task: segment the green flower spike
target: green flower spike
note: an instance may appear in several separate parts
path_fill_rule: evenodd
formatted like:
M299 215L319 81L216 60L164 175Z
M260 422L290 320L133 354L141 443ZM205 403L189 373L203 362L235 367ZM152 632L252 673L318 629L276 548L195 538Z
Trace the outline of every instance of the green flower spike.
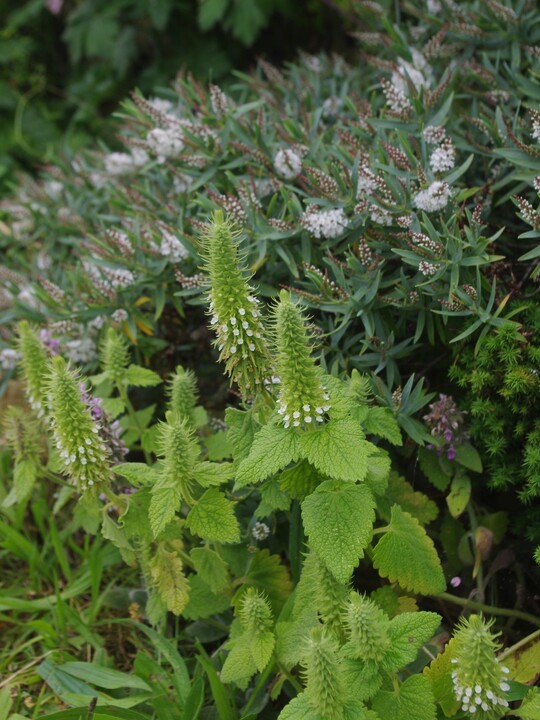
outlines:
M171 377L168 388L169 396L169 409L174 417L180 420L186 420L189 424L193 424L193 415L195 407L197 403L198 395L197 384L195 375L191 370L187 370L179 365L176 369L175 374Z
M273 619L272 610L268 601L264 596L253 588L249 588L242 598L239 613L239 619L245 631L256 636L260 635L272 629L273 623Z
M355 592L351 592L345 609L343 618L348 641L343 650L346 656L359 659L363 661L378 660L384 656L390 645L390 639L388 632L390 621L386 614L372 601Z
M280 387L278 401L278 413L285 428L294 427L306 429L324 421L325 413L330 409L329 396L321 381L322 372L311 356L312 350L303 315L297 305L292 302L290 294L283 290L280 294L280 301L275 310L275 327L277 358L277 373L280 380Z
M195 467L199 457L199 449L193 433L185 419L174 417L171 413L167 413L167 423L160 423L160 441L159 454L163 459L162 469L159 480L154 489L167 488L174 488L182 499L192 506L195 501L192 494L192 486L194 481Z
M19 341L19 349L22 355L21 365L26 387L26 393L31 406L36 413L38 418L42 418L45 414L47 405L46 398L46 378L48 370L48 354L33 328L25 320L18 325Z
M243 396L253 395L256 390L271 382L271 365L270 356L264 340L264 331L258 308L258 301L246 278L240 262L241 258L237 239L239 234L230 220L226 219L221 211L216 211L203 239L206 261L205 268L210 280L209 304L210 324L217 337L216 344L220 353L219 360L224 361L227 373L238 386Z
M502 646L496 641L497 636L490 631L493 621L487 622L479 615L472 615L467 619L463 619L454 636L453 651L454 656L452 660L454 667L452 674L455 695L458 701L462 703L462 710L481 720L490 720L498 718L505 714L508 703L503 694L511 689L506 679L509 669L500 665L495 654Z
M328 720L342 720L344 713L344 698L346 694L341 672L339 657L338 653L339 649L337 641L323 625L313 629L307 644L307 650L304 662L306 682L305 693L309 703L317 713L318 717Z
M123 381L130 358L130 351L127 339L112 328L109 328L101 349L101 364L104 372L111 381L118 383Z
M99 426L92 417L90 409L83 400L81 394L81 382L78 376L69 369L64 359L60 357L54 357L51 362L48 384L48 399L51 422L56 446L65 465L64 471L81 492L108 481L110 475L108 457L110 451L99 436Z

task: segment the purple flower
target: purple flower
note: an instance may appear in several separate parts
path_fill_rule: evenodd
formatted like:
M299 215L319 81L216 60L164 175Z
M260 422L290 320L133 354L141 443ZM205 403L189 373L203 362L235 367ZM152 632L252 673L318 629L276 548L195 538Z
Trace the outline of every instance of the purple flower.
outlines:
M452 461L453 460L455 459L456 455L456 454L455 450L453 446L450 446L447 451L447 459Z

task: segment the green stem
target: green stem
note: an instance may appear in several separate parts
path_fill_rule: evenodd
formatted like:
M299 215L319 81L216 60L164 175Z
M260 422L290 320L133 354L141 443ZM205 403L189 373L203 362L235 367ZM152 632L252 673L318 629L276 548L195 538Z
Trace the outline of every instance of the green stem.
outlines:
M540 627L540 619L530 614L513 609L501 608L494 606L455 596L449 593L443 592L435 597L452 603L464 607L485 612L494 615L501 615L518 618Z
M119 507L124 511L127 507L127 503L123 500L117 495L108 487L104 485L104 486L100 487L101 492L111 501L111 503L117 507Z
M290 672L286 670L279 664L279 670L286 678L299 694L305 690L302 686L298 681Z
M540 629L535 631L519 641L509 648L505 649L498 657L498 660L501 661L510 656L516 652L523 647L527 645L540 636Z
M242 716L246 716L264 688L268 679L275 667L275 662L269 662L267 666L259 677L248 701L242 711Z

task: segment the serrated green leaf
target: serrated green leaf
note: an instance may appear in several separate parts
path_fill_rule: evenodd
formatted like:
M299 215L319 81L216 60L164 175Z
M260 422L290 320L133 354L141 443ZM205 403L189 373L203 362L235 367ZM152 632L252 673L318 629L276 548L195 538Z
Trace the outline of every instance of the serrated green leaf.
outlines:
M258 518L263 518L269 516L274 512L288 510L291 500L290 496L280 488L277 480L273 479L265 482L261 488L261 501L254 514Z
M424 494L413 489L412 485L408 482L396 472L391 472L389 479L387 491L383 497L377 499L377 507L379 512L384 519L389 520L391 516L391 508L394 504L398 504L402 509L414 516L423 526L436 518L438 514L438 510L437 505Z
M215 488L209 488L201 497L190 510L186 520L186 525L192 532L205 540L224 543L234 543L239 541L240 537L239 525L234 513L234 503L226 498L224 494Z
M253 410L243 411L233 408L227 408L225 415L225 421L228 428L227 433L227 437L233 449L233 456L235 464L238 464L248 456L255 436L256 428L253 418Z
M337 420L331 420L322 427L310 432L306 432L300 436L300 444L303 457L309 461L315 468L328 477L349 482L356 482L364 479L367 473L368 465L368 456L367 445L363 432L357 423L351 417Z
M281 712L277 720L323 720L310 704L305 693L301 693L288 703L288 704Z
M189 598L190 586L187 579L184 574L182 561L178 555L174 552L170 552L160 545L157 551L152 557L149 563L150 574L153 583L166 605L167 609L177 615L181 615L186 606Z
M248 569L245 575L245 580L244 584L235 595L233 601L236 606L249 586L253 587L265 596L271 604L274 617L278 617L281 610L292 590L292 584L288 570L281 562L281 558L277 555L271 555L268 549L257 550L253 555Z
M395 445L401 446L403 443L399 426L390 408L382 407L370 407L364 420L363 424L366 432L383 438Z
M423 675L429 680L435 701L439 703L443 712L446 717L453 717L460 707L461 703L456 698L451 674L454 668L452 661L454 654L453 649L454 639L452 638L447 644L444 651L438 655L430 664L423 669Z
M315 607L311 604L305 604L301 609L299 615L292 620L285 621L277 623L275 630L277 642L276 645L276 654L280 663L288 670L298 664L304 658L304 647L309 635L311 629L319 624L320 621Z
M151 490L151 499L149 509L149 518L150 524L154 537L157 537L174 518L176 513L180 509L182 502L182 496L179 490L175 487L155 485Z
M227 463L223 462L219 463L205 461L197 464L194 472L195 478L202 487L218 486L227 482L233 477L234 472L232 463Z
M129 542L125 529L117 524L109 515L106 510L103 514L102 530L101 531L104 538L109 540L119 549L123 559L128 565L136 565L136 555L134 549Z
M345 658L341 665L340 674L342 675L345 687L351 688L355 698L360 701L364 701L373 697L378 691L382 684L383 676L380 671L379 665L374 661L362 662L358 660L349 658Z
M378 495L382 494L386 491L391 467L391 462L388 453L383 449L376 446L371 443L367 442L366 447L368 454L367 462L368 470L364 482L374 494Z
M197 575L191 575L189 579L191 590L188 603L183 613L183 617L189 620L197 620L207 618L213 615L217 615L223 612L229 608L230 602L227 596L222 593L218 594L214 594L206 583Z
M204 440L208 453L208 459L211 461L220 461L232 457L233 449L227 431L218 431Z
M463 475L457 475L452 481L449 494L446 499L449 510L451 514L454 518L458 518L465 510L469 502L471 494L471 482L469 478Z
M193 548L190 553L195 569L204 582L209 586L212 591L217 594L224 591L228 584L229 580L227 563L214 551L206 547L200 548Z
M132 364L126 369L125 376L126 385L138 387L152 387L161 384L162 380L159 375L152 370Z
M236 478L236 487L242 487L248 484L253 484L261 481L285 468L289 463L298 461L300 454L300 447L297 433L291 429L286 429L280 425L266 425L256 434L248 456L240 463Z
M113 420L125 412L125 404L121 398L106 398L101 401L103 409L108 416Z
M387 577L393 582L397 582L405 589L423 594L439 594L445 590L446 584L439 558L433 543L417 520L395 504L391 510L391 519L387 530L375 547L373 557L373 565L383 577Z
M391 641L391 646L382 661L382 666L389 672L398 671L416 659L419 650L435 633L441 622L440 615L431 612L420 611L411 613L404 613L397 615L390 621L389 634Z
M135 488L143 485L152 485L157 482L159 475L156 469L151 467L144 463L123 463L113 467L112 470L116 474L126 478Z
M374 710L381 718L397 720L436 720L436 707L431 687L427 679L421 675L413 675L404 681L397 692L380 691L374 698L372 704Z
M306 496L311 494L322 480L322 478L316 470L306 461L304 460L293 467L286 470L280 474L278 479L281 489L287 493L293 499L303 500Z
M439 490L444 491L450 482L451 476L445 472L440 462L436 451L421 447L418 452L419 463L423 473L430 482Z
M236 683L242 690L246 687L249 680L256 671L253 660L250 646L251 638L242 635L235 643L224 662L220 675L222 683Z
M37 478L37 469L36 464L31 460L27 459L23 459L15 464L13 475L13 488L16 499L18 502L22 502L31 494Z
M132 494L127 496L127 509L122 515L119 520L119 525L124 528L128 538L137 537L142 539L146 542L150 542L153 537L149 519L149 508L151 500L150 488L145 487Z
M540 639L536 638L535 640L505 659L504 663L510 670L509 679L523 683L529 683L535 680L538 674L540 666Z
M302 516L305 529L311 545L337 580L341 582L347 582L353 570L356 566L371 538L375 516L374 509L375 504L371 491L365 486L331 480L322 483L315 492L306 498L302 504Z
M513 713L524 720L540 720L540 690L537 686L529 690L518 710L514 710Z
M255 637L251 636L249 638L249 645L253 663L259 672L262 672L265 668L270 660L274 650L275 644L275 638L273 632L267 630L266 632L259 634Z

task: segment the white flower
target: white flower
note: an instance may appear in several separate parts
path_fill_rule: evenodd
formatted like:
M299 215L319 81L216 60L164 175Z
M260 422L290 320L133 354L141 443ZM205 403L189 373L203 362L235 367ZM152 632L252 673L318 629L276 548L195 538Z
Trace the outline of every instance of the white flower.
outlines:
M269 536L270 532L270 528L264 523L258 521L253 525L252 532L254 539L261 541L265 539Z
M58 199L61 195L63 191L64 185L60 182L56 180L50 180L45 183L44 188L48 195L54 199Z
M97 347L94 341L90 338L83 338L81 339L73 340L66 342L66 355L73 363L87 363L96 359L98 355L97 351Z
M160 248L159 248L161 255L168 257L171 262L175 263L179 262L188 256L188 252L179 240L171 233L163 229Z
M274 158L274 167L277 173L287 180L291 180L297 177L300 173L302 169L302 159L297 153L290 149L282 149L277 152Z
M117 176L132 174L135 170L148 162L148 155L142 148L135 148L129 153L114 152L106 156L104 160L105 170L108 175ZM92 178L91 176L91 181L95 184Z
M14 369L21 358L21 354L15 350L10 348L4 348L0 353L0 365L2 369L8 371Z
M442 10L442 6L439 0L427 0L426 4L428 13L432 14L433 15L437 15Z
M430 125L424 129L423 133L423 137L425 141L429 144L438 144L442 142L445 138L445 131L443 127Z
M535 118L532 123L532 129L531 134L534 139L538 141L540 141L540 122L539 120Z
M184 173L175 176L173 180L173 187L176 193L183 193L187 192L190 188L193 182L193 177Z
M371 194L377 187L377 183L376 176L367 165L362 165L359 169L357 185L357 197L359 197L363 194Z
M441 265L437 263L431 263L427 261L424 260L420 261L418 269L423 275L429 277L434 275L441 269Z
M419 209L428 212L434 212L443 209L447 205L452 193L451 189L447 182L443 181L434 181L428 188L419 192L413 199L414 205Z
M307 208L302 217L301 221L305 228L315 237L319 239L322 238L332 239L340 236L349 223L343 209L334 209L317 211L313 206Z
M389 211L385 209L381 208L374 204L371 204L369 208L370 217L371 221L377 224L384 225L391 225L393 221L392 217Z
M427 87L431 84L433 76L432 70L425 58L419 51L414 48L411 50L412 58L412 64L402 58L398 58L398 68L392 75L392 82L396 89L407 95L409 86L408 80L410 80L417 91L423 87Z
M111 318L114 322L118 322L118 323L126 321L128 318L128 312L124 309L121 308L116 310L112 313Z
M431 156L429 161L433 172L444 172L453 168L455 163L455 149L450 139L445 139L439 147L435 149Z
M157 111L161 113L166 114L170 112L173 108L172 102L166 99L156 97L148 100L148 104L152 107Z
M168 158L175 157L180 154L184 146L183 135L179 127L170 127L166 129L155 128L149 132L146 139L147 145L157 156L160 163Z
M342 105L342 101L339 97L335 96L331 96L325 100L322 107L322 113L324 117L333 116L337 115Z

